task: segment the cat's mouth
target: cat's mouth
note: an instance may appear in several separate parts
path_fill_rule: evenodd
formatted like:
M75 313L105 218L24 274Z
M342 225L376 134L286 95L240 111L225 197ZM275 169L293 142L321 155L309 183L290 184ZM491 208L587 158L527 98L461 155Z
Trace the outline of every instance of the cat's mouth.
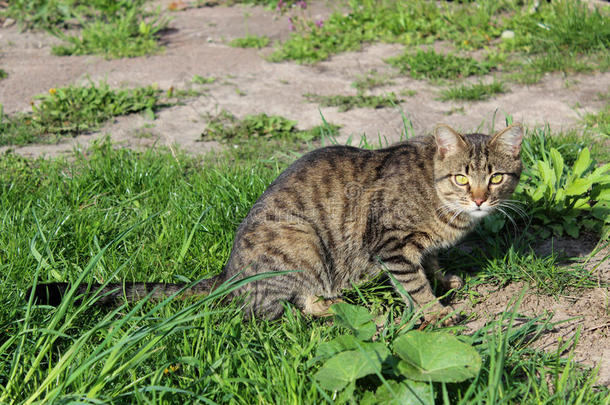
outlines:
M492 211L492 207L474 206L476 207L471 207L468 211L469 215L474 218L478 219L482 218L486 216Z

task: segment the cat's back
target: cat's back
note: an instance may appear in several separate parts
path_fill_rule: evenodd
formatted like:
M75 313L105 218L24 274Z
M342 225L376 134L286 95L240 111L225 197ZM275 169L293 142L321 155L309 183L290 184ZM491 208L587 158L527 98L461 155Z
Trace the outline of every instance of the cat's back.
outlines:
M308 189L324 194L320 196L331 197L331 193L340 191L336 188L342 185L353 192L358 183L362 188L369 185L387 174L387 169L394 165L401 167L416 165L421 167L424 162L431 163L435 149L433 137L423 136L414 138L380 149L365 149L343 145L335 145L317 149L306 154L300 158L283 171L267 189L260 200L269 195L277 192L298 189L301 193Z

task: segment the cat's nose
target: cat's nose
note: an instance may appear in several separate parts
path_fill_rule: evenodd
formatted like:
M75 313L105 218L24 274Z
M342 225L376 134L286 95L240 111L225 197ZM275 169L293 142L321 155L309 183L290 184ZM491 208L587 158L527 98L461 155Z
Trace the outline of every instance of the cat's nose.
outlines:
M484 198L474 198L473 200L478 207L479 207L483 204L482 203L486 201L486 199Z

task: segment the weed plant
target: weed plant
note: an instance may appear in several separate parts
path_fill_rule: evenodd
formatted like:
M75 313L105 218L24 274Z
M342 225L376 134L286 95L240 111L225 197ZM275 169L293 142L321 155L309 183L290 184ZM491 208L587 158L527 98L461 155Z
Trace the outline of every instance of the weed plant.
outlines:
M167 26L168 20L158 13L151 13L144 10L145 0L122 0L118 1L98 0L83 2L76 0L19 0L11 1L1 14L15 19L25 28L35 28L47 30L67 42L69 44L53 46L52 53L59 55L73 55L98 54L108 58L133 57L157 53L162 50L160 43L160 32ZM65 34L63 28L80 27L80 36Z
M406 52L400 56L386 60L387 63L398 68L401 73L407 73L412 77L418 79L455 79L461 77L467 77L475 75L484 75L490 72L493 66L490 62L479 62L469 57L462 57L450 54L445 55L437 53L431 49L426 51L419 50L414 53Z
M356 79L352 84L352 87L356 89L359 93L363 93L370 90L380 87L393 84L393 82L388 75L379 73L375 70L370 70L367 74L359 75Z
M470 84L463 84L446 89L441 91L441 95L440 99L443 101L454 100L459 100L472 101L485 100L496 94L504 93L506 89L503 83L495 81L494 82L487 84L481 82Z
M485 48L487 54L496 58L496 65L506 72L510 72L513 80L526 83L535 83L547 72L584 72L596 69L607 70L609 63L607 50L610 44L610 29L607 23L609 15L607 7L602 6L592 9L584 2L567 0L532 4L512 0L498 1L487 0L470 4L457 4L437 3L421 0L407 2L374 0L349 1L349 12L337 11L322 23L301 18L298 25L293 24L297 29L287 41L278 45L271 59L276 61L288 59L306 63L312 63L342 52L360 49L363 44L382 41L400 43L412 49L413 45L429 44L441 40L447 41L456 50L469 50ZM515 37L504 39L500 36L506 31L511 31ZM402 64L403 74L407 71L406 65ZM441 65L447 61L437 60ZM432 55L425 55L432 61Z
M270 41L267 36L263 36L251 35L250 34L245 37L241 38L236 38L230 41L229 44L230 46L244 48L258 48L258 49L266 47Z
M249 160L254 156L265 157L272 155L283 160L287 158L291 159L295 156L286 155L284 151L303 150L303 144L311 145L315 141L319 141L323 138L333 138L338 132L338 126L325 122L321 125L307 130L298 130L296 122L280 116L268 116L267 114L249 115L240 120L232 114L223 110L219 114L208 117L208 124L201 136L202 141L216 140L233 145L233 158Z
M27 114L18 114L11 116L6 116L0 112L0 145L7 145L12 144L21 145L33 142L52 142L65 135L72 136L98 129L100 124L112 117L137 112L143 112L150 116L154 117L154 110L162 105L161 100L161 91L151 86L139 88L114 90L105 83L101 81L98 85L91 82L89 86L70 86L63 88L51 88L47 94L39 95L35 97L36 102L32 104L32 112Z
M64 34L55 30L55 34L69 43L68 45L57 45L52 48L53 53L60 56L71 55L77 55L96 54L111 58L134 57L148 55L160 52L163 49L159 43L160 33L167 25L168 21L157 14L152 18L147 18L142 8L144 2L140 0L126 3L117 14L103 19L96 19L92 20L82 19L80 23L82 27L80 36L73 36Z
M337 107L340 112L348 111L354 108L375 108L375 109L394 106L400 103L402 100L397 97L395 93L390 93L383 95L366 95L359 92L357 95L328 95L328 96L310 93L304 94L304 97L311 102L317 103L323 106L330 106Z

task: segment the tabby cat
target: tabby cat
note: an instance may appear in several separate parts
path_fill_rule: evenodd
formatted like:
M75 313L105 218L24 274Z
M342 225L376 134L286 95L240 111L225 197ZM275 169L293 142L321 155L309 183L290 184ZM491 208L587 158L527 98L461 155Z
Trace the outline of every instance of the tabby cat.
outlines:
M475 133L462 135L446 125L439 125L431 136L414 138L381 150L365 150L347 146L329 146L310 152L292 164L266 189L238 228L230 257L221 274L197 284L189 291L189 295L205 294L233 276L245 277L264 272L290 270L294 271L247 284L234 292L232 296L246 295L248 315L276 318L284 312L282 302L290 302L307 314L322 315L347 287L382 271L389 271L419 307L430 303L428 317L448 312L435 298L425 274L433 276L447 288L459 288L464 283L459 276L439 272L436 256L438 250L452 246L471 230L479 220L502 205L515 189L521 173L520 148L524 129L519 125L512 125L492 136ZM178 291L184 285L153 283L109 284L100 303L114 302L124 298L133 300L152 292L153 297L162 297ZM35 294L40 301L58 305L67 286L66 282L38 285ZM80 292L86 291L87 286L82 286Z

